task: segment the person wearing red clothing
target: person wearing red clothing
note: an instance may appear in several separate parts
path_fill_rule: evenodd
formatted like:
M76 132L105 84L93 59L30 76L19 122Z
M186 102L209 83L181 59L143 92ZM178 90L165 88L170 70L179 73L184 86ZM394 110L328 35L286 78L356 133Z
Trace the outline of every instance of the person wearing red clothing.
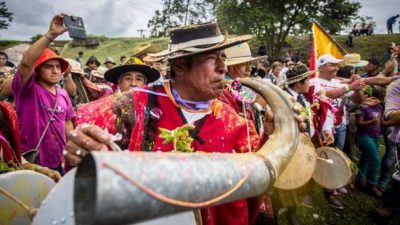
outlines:
M67 152L64 156L68 164L72 166L77 165L90 149L106 149L111 137L104 129L112 134L121 133L123 138L118 143L121 148L127 148L131 151L156 151L167 152L175 150L172 144L163 144L163 140L160 136L160 128L173 130L187 124L194 126L190 133L192 140L191 146L195 151L229 153L238 153L251 151L256 149L259 143L259 138L251 121L247 122L241 117L228 105L216 99L223 93L224 87L221 82L227 72L224 49L249 40L250 36L238 37L234 42L229 42L221 33L216 22L202 24L173 29L171 33L171 42L168 53L171 67L171 78L162 85L138 88L118 95L107 97L79 107L77 113L77 124L81 125L69 134L71 138L66 147ZM252 225L259 207L257 201L251 201L247 199L242 199L237 201L203 209L201 211L202 222L206 225Z

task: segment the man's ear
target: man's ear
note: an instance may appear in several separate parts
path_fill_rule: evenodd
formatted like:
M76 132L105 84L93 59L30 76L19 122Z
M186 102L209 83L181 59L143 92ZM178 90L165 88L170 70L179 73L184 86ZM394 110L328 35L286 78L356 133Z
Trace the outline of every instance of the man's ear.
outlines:
M174 60L173 60L171 64L172 64L172 69L176 75L180 75L184 74L185 70L185 59L183 58L179 58Z

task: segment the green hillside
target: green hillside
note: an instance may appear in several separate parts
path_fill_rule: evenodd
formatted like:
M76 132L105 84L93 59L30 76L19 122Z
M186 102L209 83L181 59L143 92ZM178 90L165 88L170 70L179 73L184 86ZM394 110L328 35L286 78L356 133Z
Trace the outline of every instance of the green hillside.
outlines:
M59 52L63 57L75 59L78 55L79 50L80 51L84 52L84 62L92 55L96 56L100 62L104 62L105 58L109 56L113 57L117 63L121 55L129 56L132 55L134 47L140 44L147 43L151 43L159 46L160 51L166 48L168 42L168 38L159 38L155 39L147 38L101 38L100 46L87 48L85 47L74 47L70 44L65 45L63 48L58 48Z

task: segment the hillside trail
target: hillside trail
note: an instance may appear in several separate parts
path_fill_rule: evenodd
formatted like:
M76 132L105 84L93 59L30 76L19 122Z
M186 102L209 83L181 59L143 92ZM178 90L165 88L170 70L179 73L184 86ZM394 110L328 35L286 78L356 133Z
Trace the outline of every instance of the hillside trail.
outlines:
M20 44L6 49L4 50L7 54L9 58L9 61L13 62L16 65L18 65L22 59L22 57L24 53L30 46L30 44L29 44L23 43L25 44Z

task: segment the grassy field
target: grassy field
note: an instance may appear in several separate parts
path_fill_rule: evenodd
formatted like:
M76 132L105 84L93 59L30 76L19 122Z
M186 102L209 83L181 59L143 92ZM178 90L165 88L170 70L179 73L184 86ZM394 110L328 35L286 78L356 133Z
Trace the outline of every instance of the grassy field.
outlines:
M158 46L159 51L163 50L167 46L168 40L167 38L159 38L155 39L145 38L107 38L104 40L102 40L100 45L96 47L91 48L79 47L74 47L70 45L65 45L64 48L60 48L58 49L60 53L63 57L75 59L78 55L79 50L84 52L84 63L92 55L96 56L100 62L104 62L105 58L109 56L113 57L116 62L118 62L121 55L128 56L132 55L134 47L141 44L147 43L151 43Z

